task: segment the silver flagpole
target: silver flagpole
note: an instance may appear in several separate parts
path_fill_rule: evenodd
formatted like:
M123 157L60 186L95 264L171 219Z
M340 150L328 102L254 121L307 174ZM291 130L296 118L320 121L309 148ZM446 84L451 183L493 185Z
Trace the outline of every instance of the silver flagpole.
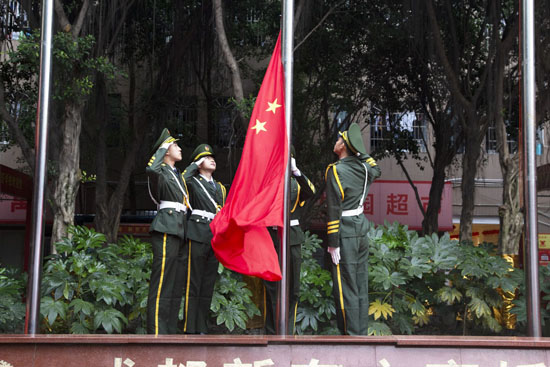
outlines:
M535 56L534 27L535 23L534 10L534 0L523 0L522 27L523 31L522 40L523 72L523 107L524 145L523 157L524 183L524 201L526 209L524 257L526 272L528 336L541 337L540 306L540 297L538 267L538 243L536 173L535 146L536 115L535 102Z
M28 282L25 331L27 334L34 335L39 331L39 324L38 319L40 308L40 285L42 261L43 229L44 195L46 176L46 160L48 117L50 94L51 60L53 13L53 6L54 0L43 0L41 35L41 45L39 91L37 114L35 146L35 159L34 186L32 208L31 249L31 258L32 262Z
M287 162L287 168L285 174L285 178L284 195L285 199L284 206L284 224L282 237L281 250L282 281L279 290L280 299L278 325L279 334L284 335L288 334L288 320L289 298L288 290L289 288L289 280L287 268L288 262L289 222L290 166L290 151L292 127L292 99L293 77L293 32L294 0L283 0L283 21L282 44L282 52L283 64L285 72L285 83L284 87L285 95L285 117L287 133L288 153L286 158Z

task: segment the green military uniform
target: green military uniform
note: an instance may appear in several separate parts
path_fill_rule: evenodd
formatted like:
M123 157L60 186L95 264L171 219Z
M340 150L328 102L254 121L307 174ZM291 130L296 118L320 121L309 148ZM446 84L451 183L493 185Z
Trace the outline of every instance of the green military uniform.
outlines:
M189 191L190 205L192 210L188 220L187 231L187 240L185 246L187 257L186 269L187 277L184 294L184 332L193 334L208 333L207 324L214 287L217 275L218 261L214 254L211 244L213 235L210 228L210 224L215 215L224 204L226 196L226 189L221 183L214 180L209 181L199 174L199 168L194 162L203 157L213 155L212 148L206 144L202 144L192 154L192 163L186 168L183 174L184 183Z
M369 249L367 236L368 226L367 220L363 213L363 203L367 195L369 186L381 173L374 159L368 155L362 141L360 129L356 124L352 124L349 130L341 134L347 147L354 155L343 158L327 167L326 174L327 225L328 247L340 248L340 261L338 265L332 264L333 292L337 313L337 319L338 327L343 334L356 335L367 335L368 329L368 257Z
M301 246L304 241L304 233L300 225L299 220L303 213L305 202L315 194L315 187L306 176L301 173L299 176L291 175L290 184L290 220L289 239L290 261L289 282L290 286L289 293L289 334L294 334L300 288ZM265 290L264 295L264 322L267 334L276 334L276 324L278 285L279 282L264 281ZM277 252L279 254L280 243L275 229L271 228L269 230Z
M182 297L184 274L182 266L184 254L183 250L185 231L186 198L187 194L180 173L162 161L168 149L160 146L164 143L171 143L176 141L165 128L154 146L155 152L148 164L146 171L148 177L150 194L158 209L156 216L150 226L152 241L153 259L147 306L147 332L151 334L175 334L177 330L178 315Z

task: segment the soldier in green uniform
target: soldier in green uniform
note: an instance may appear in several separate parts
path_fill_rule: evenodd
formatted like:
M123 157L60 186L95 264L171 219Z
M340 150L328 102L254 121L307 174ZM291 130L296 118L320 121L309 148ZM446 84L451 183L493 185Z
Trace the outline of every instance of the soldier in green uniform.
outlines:
M315 188L311 181L297 168L296 164L294 147L291 145L291 168L292 174L290 180L290 218L289 241L290 261L289 282L290 286L289 293L289 334L294 334L300 288L301 249L301 245L304 241L305 237L299 221L303 213L303 209L306 201L315 195ZM264 297L264 321L267 334L276 334L276 324L278 285L281 282L274 282L264 281L265 290ZM276 229L270 228L270 234L278 253L280 247L280 243Z
M363 213L363 204L368 192L370 184L381 175L381 171L373 158L368 155L362 140L360 128L353 122L348 130L340 134L333 150L339 157L338 161L328 166L325 174L326 182L328 253L329 251L332 261L333 294L336 306L338 327L342 334L355 335L367 335L368 329L368 257L369 249L367 236L368 226L367 220Z
M193 151L191 159L192 163L186 168L183 174L184 182L189 193L191 212L188 220L187 231L187 240L184 248L187 253L186 273L187 277L184 294L184 332L192 334L207 334L207 322L215 283L217 275L218 261L214 254L211 244L213 235L209 225L225 202L226 194L226 189L221 183L214 180L212 175L216 168L216 163L213 150L208 144L201 144Z
M184 274L182 264L184 254L183 250L185 233L184 225L188 202L187 195L181 176L174 163L182 159L181 148L176 144L177 139L171 137L168 130L164 129L161 135L154 145L154 154L151 158L146 169L148 177L150 196L157 206L157 213L150 227L152 241L153 259L147 306L147 332L151 334L175 334L182 297Z

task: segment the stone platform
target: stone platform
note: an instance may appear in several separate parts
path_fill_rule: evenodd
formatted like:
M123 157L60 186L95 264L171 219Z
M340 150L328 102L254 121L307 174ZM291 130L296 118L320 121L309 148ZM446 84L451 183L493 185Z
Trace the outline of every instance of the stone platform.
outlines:
M408 336L368 337L320 336L218 336L214 335L200 336L180 335L155 337L144 335L38 335L33 337L24 335L1 335L0 340L0 367L208 367L267 367L271 366L290 367L468 367L550 367L550 338L506 337Z

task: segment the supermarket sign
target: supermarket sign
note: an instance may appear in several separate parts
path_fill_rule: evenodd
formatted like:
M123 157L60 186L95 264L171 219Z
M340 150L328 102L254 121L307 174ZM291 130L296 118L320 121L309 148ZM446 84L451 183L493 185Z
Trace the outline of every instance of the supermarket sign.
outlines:
M384 180L377 180L371 186L364 204L364 214L371 221L377 224L383 224L385 220L391 223L395 221L408 226L411 229L418 230L422 229L423 216L419 206L417 198L413 188L408 181ZM452 220L452 182L445 182L439 214L439 229L443 231L449 231L453 229ZM422 205L425 211L429 201L429 194L431 186L431 181L413 181Z

